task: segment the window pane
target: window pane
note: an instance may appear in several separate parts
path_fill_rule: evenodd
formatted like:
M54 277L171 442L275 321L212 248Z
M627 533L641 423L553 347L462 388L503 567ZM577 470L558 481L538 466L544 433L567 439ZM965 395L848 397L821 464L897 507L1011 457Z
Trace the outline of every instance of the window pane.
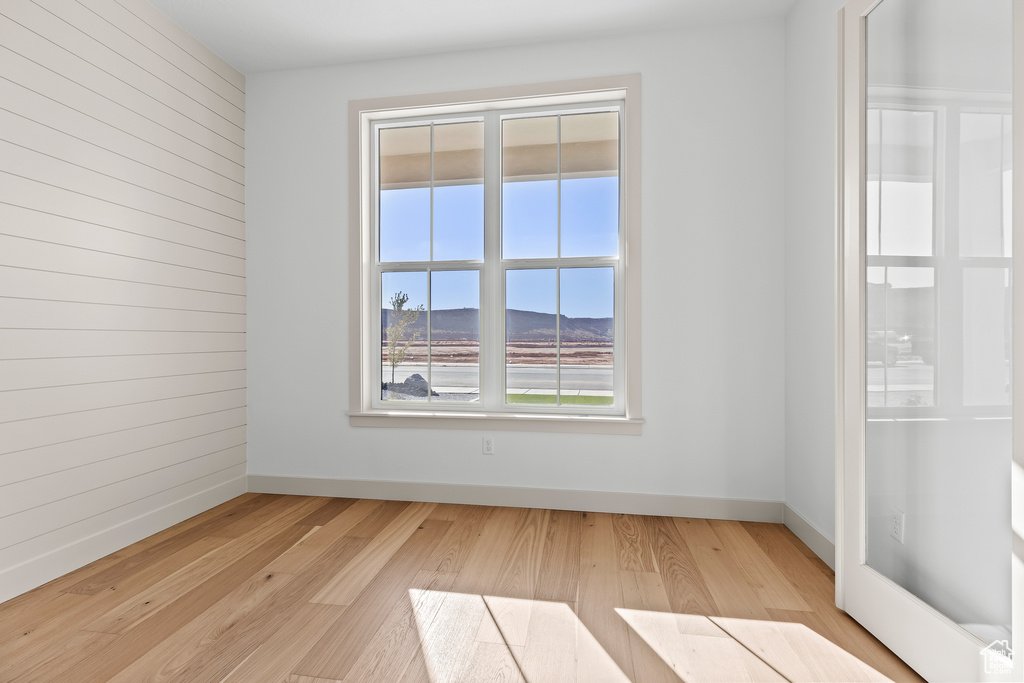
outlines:
M1013 195L1012 174L1012 161L1013 157L1012 144L1012 116L1004 114L1003 121L1003 150L1004 170L1002 174L1002 215L1003 237L1003 257L1012 257L1012 199Z
M427 321L427 272L382 273L381 318L382 373L382 400L413 400L426 401L428 392L426 327Z
M509 259L524 258L554 257L558 256L558 116L510 119L502 122L502 256Z
M557 328L555 312L557 307L556 270L552 269L507 270L506 277L506 383L508 403L541 403L554 404L557 398Z
M619 198L618 176L570 179L562 179L562 221L561 228L563 257L601 256L612 256L618 254Z
M613 404L614 273L611 267L560 269L560 354L559 359L560 381L560 405L609 405Z
M959 226L960 255L965 256L997 256L1010 255L1004 249L1005 215L1008 199L1004 197L1004 180L1009 169L1010 158L1004 158L1004 141L1009 135L1009 130L1004 128L1003 114L965 113L960 118Z
M935 376L936 346L934 269L922 267L868 267L867 272L867 342L866 346L868 407L895 406L935 406Z
M439 395L432 400L479 401L479 300L480 284L479 271L469 271L436 271L431 273L431 291L430 324L431 328L430 381L433 388Z
M866 159L867 163L866 184L866 214L865 218L866 232L867 255L879 255L879 204L880 182L880 124L881 115L879 109L869 109L866 114Z
M963 309L964 405L979 406L1008 405L1010 401L1010 370L1011 312L1008 268L964 268Z
M385 262L430 260L430 185L431 171L430 148L430 125L400 128L379 129L379 193L380 261Z
M886 255L931 255L933 240L934 136L934 113L928 112L893 110L882 110L881 117L879 166L881 179L880 196L880 253Z
M434 214L433 237L434 241L433 260L483 260L484 208L484 130L482 121L434 126Z
M618 148L618 114L614 112L596 113L561 116L561 255L565 257L610 256L618 253L619 217Z

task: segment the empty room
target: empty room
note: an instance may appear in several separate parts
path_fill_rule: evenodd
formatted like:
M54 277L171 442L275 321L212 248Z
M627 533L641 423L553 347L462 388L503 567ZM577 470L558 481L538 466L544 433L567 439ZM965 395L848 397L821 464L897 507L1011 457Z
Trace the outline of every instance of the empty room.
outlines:
M310 0L3 0L0 4L0 681L529 681L1023 681L1024 669L1024 449L1017 449L1015 386L1024 380L1024 283L1013 277L1015 251L1024 247L1024 220L1012 211L1024 184L1011 170L1024 145L1014 92L1024 92L1024 4L1019 0L415 0L326 2Z

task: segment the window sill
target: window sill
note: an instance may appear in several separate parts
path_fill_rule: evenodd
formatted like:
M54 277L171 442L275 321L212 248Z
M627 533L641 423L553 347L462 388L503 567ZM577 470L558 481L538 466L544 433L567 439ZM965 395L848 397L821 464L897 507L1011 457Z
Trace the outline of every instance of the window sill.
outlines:
M521 414L505 413L481 413L477 414L419 411L381 411L370 412L348 412L350 425L354 427L514 431L628 435L641 435L644 418L594 416Z

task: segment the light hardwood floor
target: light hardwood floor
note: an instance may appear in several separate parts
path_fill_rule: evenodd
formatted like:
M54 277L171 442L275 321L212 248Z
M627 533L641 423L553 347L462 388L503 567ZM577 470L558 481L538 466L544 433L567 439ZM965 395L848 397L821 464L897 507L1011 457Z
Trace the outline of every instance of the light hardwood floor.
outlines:
M284 681L292 683L343 681L745 681L921 680L909 668L833 604L834 574L783 525L532 509L246 494L0 605L0 681Z

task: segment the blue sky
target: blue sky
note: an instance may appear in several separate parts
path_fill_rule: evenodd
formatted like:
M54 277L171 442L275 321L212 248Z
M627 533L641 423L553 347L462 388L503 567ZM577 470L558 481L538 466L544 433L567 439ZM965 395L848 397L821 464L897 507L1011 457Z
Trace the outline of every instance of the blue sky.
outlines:
M561 216L562 256L606 256L618 253L618 177L562 179ZM503 254L505 258L541 258L558 256L559 207L556 180L503 183ZM483 184L434 187L434 260L478 260L483 258ZM384 190L380 193L381 261L430 261L430 188ZM561 314L571 317L611 317L613 313L613 270L608 267L594 268L561 268ZM506 286L508 308L554 313L556 305L556 270L550 269L508 271ZM432 309L479 307L479 277L477 271L434 271L431 283ZM407 307L423 304L427 308L427 272L384 273L382 277L383 306L387 307L391 294L399 290L411 295Z

